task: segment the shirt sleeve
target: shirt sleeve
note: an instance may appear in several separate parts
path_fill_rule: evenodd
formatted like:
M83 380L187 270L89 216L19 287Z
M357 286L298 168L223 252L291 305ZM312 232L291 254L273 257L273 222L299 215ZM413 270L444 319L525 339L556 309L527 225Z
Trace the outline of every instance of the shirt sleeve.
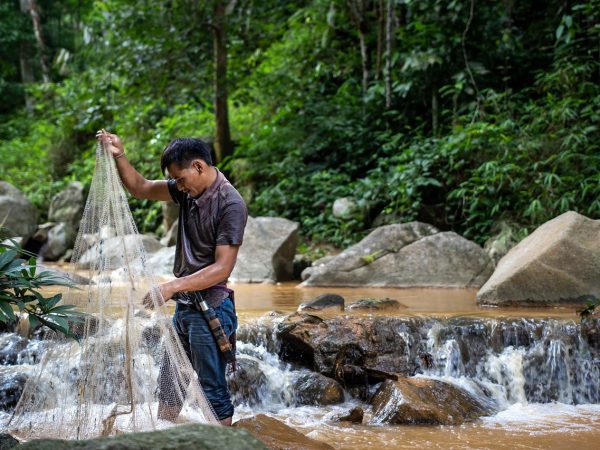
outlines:
M182 197L183 193L177 189L177 184L175 180L171 179L167 181L167 185L170 194L175 203L179 205L182 204Z
M216 245L241 245L243 241L243 237L248 215L246 206L243 201L238 202L232 202L225 207L221 216L217 233Z

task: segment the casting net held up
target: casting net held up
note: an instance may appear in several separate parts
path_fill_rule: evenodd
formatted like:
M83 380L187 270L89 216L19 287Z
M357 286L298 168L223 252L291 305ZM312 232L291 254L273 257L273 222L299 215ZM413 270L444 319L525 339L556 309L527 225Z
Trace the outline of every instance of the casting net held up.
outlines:
M73 332L81 337L80 342L49 332L45 337L52 340L39 363L32 366L20 400L12 416L6 419L3 427L23 438L55 437L65 439L82 439L128 432L143 431L169 427L174 424L159 415L159 404L181 410L176 422L189 421L218 424L215 414L205 397L196 375L173 327L170 314L162 300L156 279L148 268L144 237L138 233L112 155L102 144L98 144L93 178L71 260L78 274L87 273L90 283L68 289L63 296L63 304L75 304L87 315L84 322L72 325ZM154 309L146 310L141 302L148 293Z

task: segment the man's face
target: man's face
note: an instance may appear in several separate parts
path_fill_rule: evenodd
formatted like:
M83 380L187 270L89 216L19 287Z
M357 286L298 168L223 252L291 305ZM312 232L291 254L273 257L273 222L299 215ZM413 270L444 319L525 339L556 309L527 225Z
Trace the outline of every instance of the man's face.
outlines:
M188 168L182 168L176 164L170 164L167 168L167 175L176 181L176 185L178 190L183 192L194 198L200 195L206 187L204 181L205 176L202 175L206 173L206 168L200 160L195 160Z

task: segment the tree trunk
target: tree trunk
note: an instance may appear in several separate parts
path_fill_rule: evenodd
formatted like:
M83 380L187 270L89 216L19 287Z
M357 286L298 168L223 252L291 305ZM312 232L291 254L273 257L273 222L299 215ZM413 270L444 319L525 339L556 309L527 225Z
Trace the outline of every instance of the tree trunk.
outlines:
M25 101L26 109L29 114L33 114L34 104L32 97L27 93L27 85L35 82L34 72L31 60L31 47L29 41L21 41L19 48L19 56L21 77L22 83L25 88Z
M369 54L365 38L368 32L368 26L365 17L365 8L362 0L348 0L348 5L351 17L357 28L361 55L362 69L362 84L363 96L366 96L369 80L369 68L370 64L369 59Z
M431 88L431 104L432 124L432 128L434 136L438 137L439 121L439 102L436 84L433 80Z
M378 28L377 33L376 65L375 76L377 80L380 80L382 75L382 57L384 44L385 24L386 26L385 16L386 18L384 0L378 0L377 5Z
M231 140L228 116L228 107L227 102L228 98L227 87L227 51L226 8L223 1L218 0L215 4L213 18L213 41L215 64L215 78L214 82L215 96L214 104L215 108L215 120L216 124L215 147L216 162L221 162L228 156L233 155L233 145Z
M393 0L386 0L386 39L386 52L385 77L385 88L386 108L389 109L392 103L392 78L391 73L392 65L393 31L393 17L394 11L393 4Z
M20 4L22 12L27 13L31 16L38 49L40 66L42 71L42 78L45 83L50 82L50 71L46 59L46 46L43 37L40 12L39 7L36 0L21 0Z

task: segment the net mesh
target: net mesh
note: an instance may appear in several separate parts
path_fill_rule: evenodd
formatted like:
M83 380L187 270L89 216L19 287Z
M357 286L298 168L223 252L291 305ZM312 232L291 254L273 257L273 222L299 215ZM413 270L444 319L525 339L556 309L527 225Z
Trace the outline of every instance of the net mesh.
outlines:
M138 234L113 158L101 143L97 145L95 171L72 257L77 274L87 273L91 283L67 290L63 297L63 303L76 305L87 314L84 322L71 324L72 331L82 337L79 342L55 333L46 333L53 342L38 365L33 366L19 403L5 426L14 434L24 438L55 437L66 439L80 439L168 427L175 422L193 421L214 424L219 423L199 384L197 377L173 327L169 311L162 301L156 278L148 269L143 237ZM153 311L144 309L142 301L147 294L154 307Z

